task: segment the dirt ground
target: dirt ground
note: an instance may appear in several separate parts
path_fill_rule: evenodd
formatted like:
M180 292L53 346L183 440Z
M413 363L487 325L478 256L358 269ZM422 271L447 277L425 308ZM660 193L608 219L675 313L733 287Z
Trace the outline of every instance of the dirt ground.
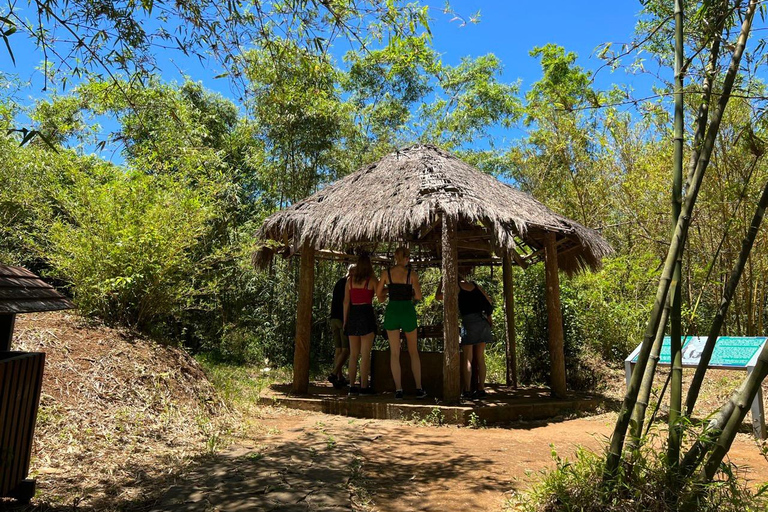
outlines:
M501 510L514 491L525 491L543 470L554 467L551 444L561 457L572 457L577 445L600 451L616 420L613 412L573 419L515 423L504 428L471 428L389 420L367 420L255 405L245 414L222 404L200 365L182 350L159 345L134 334L87 323L64 313L47 313L20 317L13 342L16 349L47 352L46 369L30 474L37 479L38 493L29 508L0 500L0 509L51 511L326 511L353 510L363 512ZM750 434L740 433L729 455L746 479L755 486L768 478L768 463ZM701 414L707 415L721 403L744 375L714 371L702 388ZM619 372L610 379L606 395L614 402L623 392L623 377ZM663 371L657 385L663 385Z
M563 457L572 457L577 444L599 451L614 425L615 413L562 421L519 423L510 428L470 428L425 426L390 420L365 420L269 407L264 409L261 431L246 442L232 446L179 479L160 500L153 510L160 511L214 510L218 511L259 510L291 511L296 510L431 511L502 510L512 492L524 490L546 469L554 467L551 454L553 448ZM768 463L748 434L740 434L731 451L731 459L755 485L768 476Z

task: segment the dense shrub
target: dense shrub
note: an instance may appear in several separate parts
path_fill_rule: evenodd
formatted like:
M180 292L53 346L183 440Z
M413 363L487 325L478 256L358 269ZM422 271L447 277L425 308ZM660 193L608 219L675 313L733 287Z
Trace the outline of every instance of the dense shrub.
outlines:
M50 228L50 250L48 257L54 274L73 285L74 296L81 311L88 315L96 315L108 321L132 326L146 331L161 330L163 323L179 317L181 313L195 298L194 277L198 272L199 262L195 260L193 249L203 236L210 212L204 195L169 178L129 172L116 174L106 183L96 183L87 176L77 176L75 185L63 192L60 203L68 215L56 218Z

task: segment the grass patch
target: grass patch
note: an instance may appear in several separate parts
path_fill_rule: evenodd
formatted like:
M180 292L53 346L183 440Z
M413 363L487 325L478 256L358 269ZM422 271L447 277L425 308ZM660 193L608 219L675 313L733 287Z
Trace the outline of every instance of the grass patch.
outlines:
M290 380L290 368L273 369L247 365L237 365L220 361L204 353L195 357L203 368L208 378L222 399L228 406L241 412L249 412L252 408L260 403L264 390L270 385L276 382Z
M514 494L506 504L505 510L519 512L551 512L567 510L586 512L622 512L630 510L640 510L650 512L674 512L693 489L691 482L670 482L665 459L665 449L658 449L648 442L636 456L633 467L624 466L615 488L609 491L602 482L605 457L579 446L573 459L560 458L553 449L551 453L557 467L552 471L541 471L541 479L526 492ZM768 503L763 490L754 492L746 486L743 478L739 478L734 465L724 465L714 481L706 486L696 509L701 512L742 512L767 510Z

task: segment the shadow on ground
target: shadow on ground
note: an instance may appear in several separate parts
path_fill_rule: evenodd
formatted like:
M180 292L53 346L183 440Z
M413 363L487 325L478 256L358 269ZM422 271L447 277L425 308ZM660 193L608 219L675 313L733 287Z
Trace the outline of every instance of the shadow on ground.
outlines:
M461 452L445 457L446 452L450 453L450 439L439 432L432 434L429 429L417 429L423 433L417 441L398 434L400 428L396 423L384 432L373 423L345 418L330 418L312 425L304 425L281 432L277 442L233 447L217 454L194 458L181 474L171 474L152 479L147 477L147 468L137 466L130 469L136 479L116 483L105 478L106 494L102 498L67 504L40 504L24 507L0 502L0 510L29 511L95 511L99 510L162 511L202 511L211 510L234 511L336 511L360 509L373 497L385 510L397 510L401 508L385 506L389 502L398 502L408 510L429 510L430 506L416 506L426 498L425 489L445 489L457 474L484 471L490 461ZM489 477L468 482L474 492L488 490L500 493L510 489L510 482ZM405 458L401 450L389 452L381 441L386 437L387 442L413 443ZM125 489L133 490L128 497ZM453 508L438 507L445 511Z

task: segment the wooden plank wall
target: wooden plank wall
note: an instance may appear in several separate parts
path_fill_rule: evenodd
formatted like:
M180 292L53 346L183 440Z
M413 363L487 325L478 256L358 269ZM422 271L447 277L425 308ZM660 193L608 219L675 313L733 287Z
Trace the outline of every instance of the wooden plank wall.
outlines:
M7 352L0 354L0 496L10 496L14 490L27 476L29 468L34 430L41 392L45 353Z
M0 265L0 313L11 314L68 309L73 307L72 303L50 285L31 272L21 267L15 267Z

